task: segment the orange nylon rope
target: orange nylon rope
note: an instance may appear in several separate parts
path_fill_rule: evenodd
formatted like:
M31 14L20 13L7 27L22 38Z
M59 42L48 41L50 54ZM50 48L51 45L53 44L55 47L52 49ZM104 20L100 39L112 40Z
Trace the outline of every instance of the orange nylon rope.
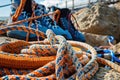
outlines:
M56 10L54 15L53 16L53 20L56 21L57 24L60 18L61 13L60 10Z
M30 17L34 17L35 15L34 11L36 6L36 4L32 2L33 7L32 10L32 16ZM26 40L28 43L30 33L28 32L26 36ZM30 28L30 27L32 23L32 19L29 24L28 28Z
M26 1L27 0L21 0L21 2L15 13L12 17L12 20L15 21L19 18L18 17L21 13L25 5Z
M53 13L41 15L42 16L37 16L26 19L18 21L12 23L7 25L8 26L10 26L22 23L28 21L34 20L40 18L51 15L55 14L54 13L53 11Z

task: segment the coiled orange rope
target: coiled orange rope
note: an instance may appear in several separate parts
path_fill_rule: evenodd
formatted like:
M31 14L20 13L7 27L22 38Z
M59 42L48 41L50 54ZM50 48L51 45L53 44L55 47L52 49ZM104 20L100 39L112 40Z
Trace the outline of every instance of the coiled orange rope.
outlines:
M100 62L103 64L111 66L111 67L120 72L119 70L120 66L107 60L101 58L97 58L95 49L89 45L85 43L74 41L66 41L66 39L65 38L61 36L57 36L50 30L48 30L46 34L47 34L47 37L48 38L43 41L39 41L39 44L36 43L38 42L30 42L20 41L7 44L1 46L0 59L0 67L4 68L23 69L33 69L35 70L24 75L19 75L15 73L12 75L7 73L6 76L1 77L0 80L27 80L25 79L35 80L39 79L44 80L67 80L76 80L74 79L81 80L89 80L95 74L98 69L98 63L96 62ZM33 33L38 33L37 35L41 36L45 39L46 35L41 32L36 32L32 29L30 30L23 27L10 27L12 28L8 28L0 29L0 34L4 33L8 30L13 30L17 29L18 30L22 30L29 31ZM74 51L71 45L75 47L82 48L87 49L85 50L90 50L91 54L86 54L86 52L78 52ZM14 48L18 49L16 48L21 47L23 47L17 50L19 51L14 50ZM27 49L23 49L24 46L27 46ZM11 52L15 53L16 52L18 54L11 54ZM23 43L21 44L19 46L19 43ZM8 71L6 70L1 70L4 71ZM15 46L11 45L14 44ZM11 49L13 50L10 50ZM114 67L115 66L117 67Z

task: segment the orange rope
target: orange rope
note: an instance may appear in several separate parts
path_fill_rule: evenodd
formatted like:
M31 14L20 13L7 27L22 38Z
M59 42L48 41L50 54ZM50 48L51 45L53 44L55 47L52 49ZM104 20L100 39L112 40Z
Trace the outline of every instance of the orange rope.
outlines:
M53 16L53 20L56 21L57 24L60 18L61 13L60 10L56 10L54 15Z
M18 24L29 21L33 20L47 16L55 14L54 13L53 11L53 13L41 15L42 16L37 16L26 19L18 21L12 23L7 25L8 26L10 26Z
M20 6L18 7L15 13L12 17L12 20L15 21L19 18L18 17L21 13L25 5L26 1L27 0L21 0Z
M35 15L34 11L36 6L35 2L33 5L32 3L33 7L32 11L33 11L31 18L32 17L36 16ZM26 36L26 40L28 43L30 33L29 31ZM32 23L32 19L29 24L28 28L30 28L30 27Z

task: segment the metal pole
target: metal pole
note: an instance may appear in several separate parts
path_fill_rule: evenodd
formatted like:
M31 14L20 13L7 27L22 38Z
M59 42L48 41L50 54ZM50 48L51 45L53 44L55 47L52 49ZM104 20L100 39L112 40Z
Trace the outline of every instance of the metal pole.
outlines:
M67 0L65 1L66 9L67 7Z
M92 7L91 6L91 0L88 0L88 8Z
M58 8L58 3L56 5Z
M72 10L74 10L74 0L72 0Z
M88 5L90 8L90 0L88 0Z

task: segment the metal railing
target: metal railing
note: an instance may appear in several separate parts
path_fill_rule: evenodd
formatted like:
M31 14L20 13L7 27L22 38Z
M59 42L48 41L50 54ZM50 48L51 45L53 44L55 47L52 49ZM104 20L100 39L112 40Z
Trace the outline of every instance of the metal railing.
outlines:
M0 5L0 8L5 7L12 5L13 4L7 4L3 5Z
M56 6L60 8L66 8L73 9L73 10L77 8L87 7L88 6L92 3L95 4L93 3L100 2L108 4L112 4L118 2L120 2L120 0L64 0L64 1L59 3L54 6Z

